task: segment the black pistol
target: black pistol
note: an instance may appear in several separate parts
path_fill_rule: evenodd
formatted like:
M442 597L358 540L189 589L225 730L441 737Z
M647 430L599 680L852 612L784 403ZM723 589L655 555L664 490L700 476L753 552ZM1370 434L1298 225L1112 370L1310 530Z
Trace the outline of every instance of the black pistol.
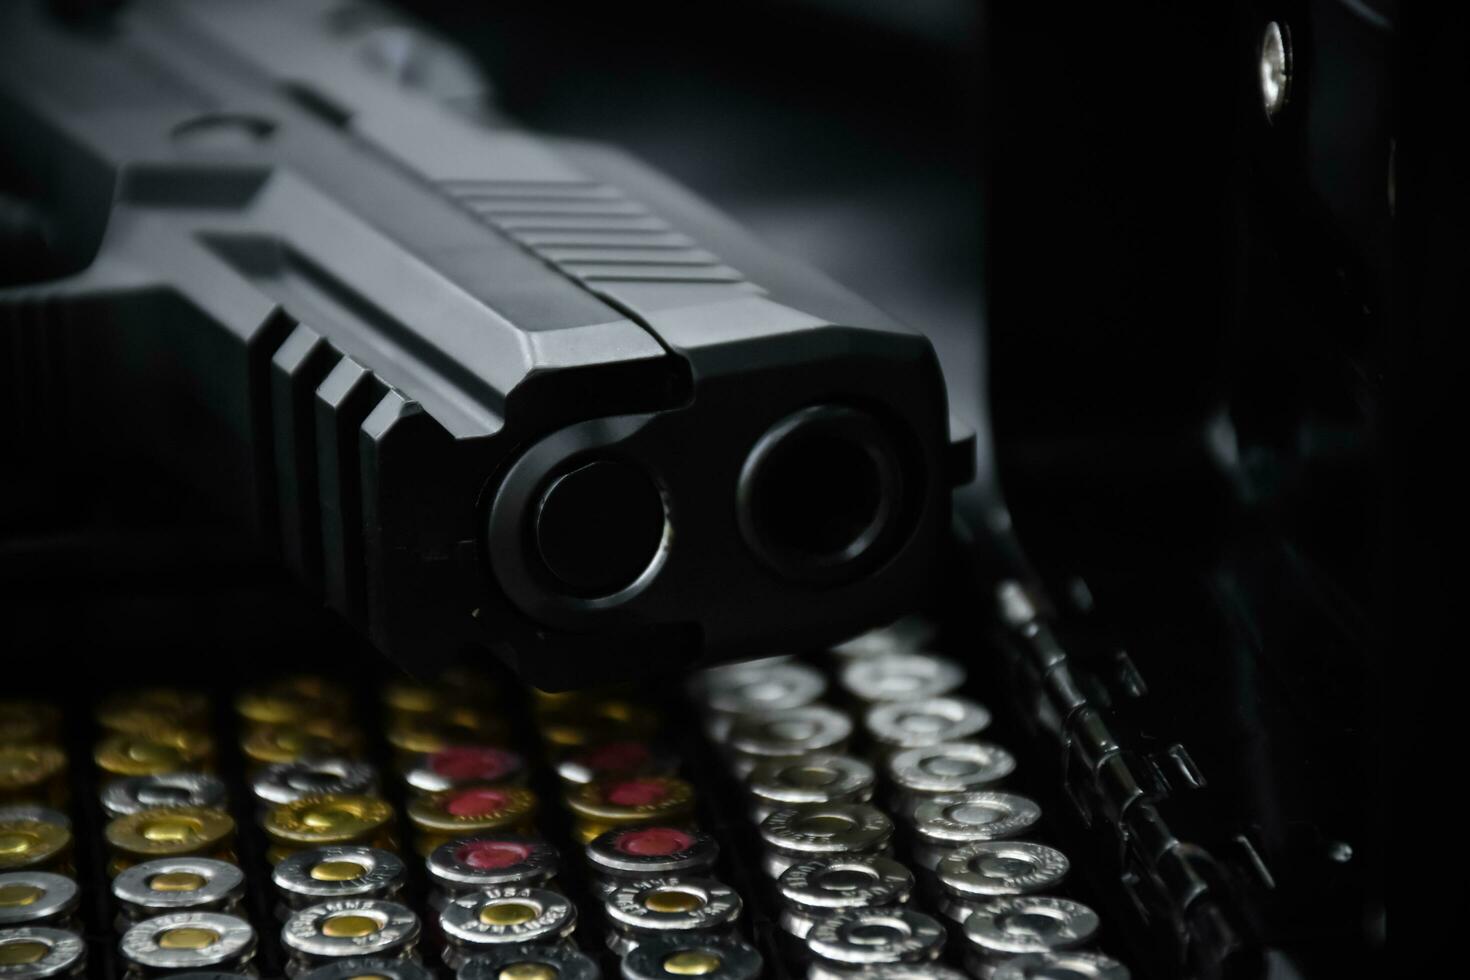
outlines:
M369 5L325 3L162 2L109 5L0 4L0 326L7 365L8 442L52 441L70 453L146 462L180 479L272 549L297 577L397 661L429 669L469 644L493 648L531 682L551 690L764 650L829 642L895 617L932 589L950 524L950 488L964 477L973 445L951 435L944 383L929 341L798 263L773 254L690 194L607 146L527 134L495 116L453 50Z

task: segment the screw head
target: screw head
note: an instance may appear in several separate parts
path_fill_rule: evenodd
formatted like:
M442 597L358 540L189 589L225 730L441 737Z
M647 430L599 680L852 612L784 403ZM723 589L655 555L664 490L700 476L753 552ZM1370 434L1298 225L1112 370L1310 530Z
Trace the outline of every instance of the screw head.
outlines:
M1290 94L1291 70L1291 57L1288 30L1277 21L1271 21L1266 25L1260 45L1259 70L1262 103L1268 121L1274 122L1286 105Z

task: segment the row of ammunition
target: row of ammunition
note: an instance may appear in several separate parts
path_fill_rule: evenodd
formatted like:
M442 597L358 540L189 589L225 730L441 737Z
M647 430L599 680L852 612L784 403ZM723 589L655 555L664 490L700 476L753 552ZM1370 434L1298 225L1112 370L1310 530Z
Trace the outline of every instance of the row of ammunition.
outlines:
M418 947L431 945L444 965L468 977L597 977L597 964L570 944L578 909L556 886L561 857L533 831L538 800L528 787L525 758L505 746L508 731L487 687L461 679L434 687L398 682L384 690L385 732L405 792L408 842L428 873L430 920L424 921L401 901L408 868L393 807L381 797L378 770L357 757L365 741L350 719L348 694L317 678L293 678L243 693L235 702L256 824L265 839L288 976L427 976ZM247 882L236 860L236 829L208 730L212 707L203 696L168 689L111 696L95 713L102 734L93 757L99 772L120 955L129 972L141 977L195 971L251 973L257 933L240 913ZM537 696L535 720L552 758L609 923L607 944L628 976L708 975L717 980L749 980L761 971L761 957L728 929L741 912L740 896L708 876L719 847L693 825L693 787L674 776L678 761L649 746L656 715L643 705L607 696ZM78 904L65 795L66 755L54 744L61 717L48 707L6 704L3 731L25 737L7 745L0 790L19 801L0 813L0 968L8 979L79 974L86 958L74 915Z
M1064 854L1032 839L1042 815L1036 802L1003 788L1017 765L1011 752L980 737L992 723L987 708L958 693L967 678L961 665L922 649L930 637L919 621L907 621L843 645L831 653L825 670L796 658L779 657L705 670L691 683L691 693L705 710L705 729L744 786L765 852L762 863L778 905L790 955L807 961L810 980L841 980L901 973L904 977L954 978L959 974L939 964L944 957L984 980L1064 976L1100 980L1127 980L1126 966L1089 948L1096 940L1100 917L1083 903L1058 895L1070 867ZM895 860L895 841L902 841L906 861Z
M715 980L755 980L763 959L738 933L746 902L716 874L721 842L698 822L695 788L679 776L681 759L658 746L659 713L629 691L531 696L532 720L558 787L556 802L537 799L526 756L515 750L495 685L472 673L431 684L392 682L380 692L388 765L381 771L363 758L367 740L352 718L350 695L322 678L290 678L247 690L233 702L251 798L233 809L263 839L286 972L291 978L429 980L441 964L462 980L596 980L598 961L575 945L579 910L560 885L564 854L536 832L543 801L564 808L605 927L599 938L629 980L698 975ZM1017 760L986 739L991 713L961 693L964 668L924 649L930 635L910 622L845 643L820 664L784 656L703 671L690 684L706 732L745 790L789 955L806 963L812 980L953 980L943 958L986 980L1057 976L1125 980L1126 967L1093 950L1099 917L1083 904L1059 895L1070 867L1064 854L1033 840L1042 816L1035 802L1006 788ZM249 881L239 865L228 788L217 774L210 699L193 692L160 689L113 695L97 706L95 752L119 954L130 975L252 973L258 933L241 911ZM78 904L59 713L44 704L0 703L0 976L28 979L79 974L87 952L75 922ZM429 885L423 916L405 903L405 883L417 863ZM381 792L406 800L401 816Z

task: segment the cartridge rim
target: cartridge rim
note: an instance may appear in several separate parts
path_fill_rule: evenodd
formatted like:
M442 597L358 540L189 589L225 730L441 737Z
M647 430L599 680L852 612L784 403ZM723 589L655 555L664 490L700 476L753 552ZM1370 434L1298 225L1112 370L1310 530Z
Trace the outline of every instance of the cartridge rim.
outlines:
M912 963L936 959L942 950L946 936L945 928L934 918L904 906L843 911L815 922L806 938L808 948L819 958L844 967L884 963ZM889 939L887 943L874 942L880 935Z
M975 736L989 727L993 716L984 706L970 699L956 696L941 696L879 703L869 708L865 716L865 728L875 741L892 748L910 748L961 740Z
M309 796L374 796L377 789L377 773L371 765L338 757L313 757L268 765L252 781L252 791L261 802L271 804L289 803Z
M462 704L449 707L442 713L429 716L404 716L389 726L385 736L390 745L403 756L417 757L441 751L450 747L497 744L505 741L508 734L506 721L503 716L478 706Z
M223 809L227 801L227 792L223 780L211 774L191 772L171 772L145 776L122 777L111 780L104 786L100 795L100 802L110 817L132 814L148 809L167 807L188 806Z
M916 836L926 843L944 847L959 846L973 842L1006 839L1025 833L1035 826L1041 816L1041 809L1033 800L1018 794L994 791L977 791L924 800L914 807L913 828Z
M777 883L782 899L806 912L824 914L838 910L879 907L906 903L911 896L915 883L914 875L898 861L878 855L859 857L840 857L811 860L795 864L782 873Z
M847 664L840 673L841 685L854 697L866 702L913 700L950 694L964 682L965 670L952 660L926 652L913 651L881 654L856 660Z
M213 852L225 847L235 831L235 822L229 814L217 808L186 806L148 809L112 818L104 830L106 841L114 850L133 857L148 858L177 857Z
M459 947L474 947L554 941L568 937L575 928L577 913L576 906L560 893L545 888L501 885L483 888L449 901L439 919L447 941Z
M468 786L416 798L408 804L408 816L416 828L429 833L469 836L478 831L491 831L509 828L523 823L535 813L538 803L535 793L522 787L506 786Z
M261 724L249 731L241 743L242 752L253 762L260 765L286 764L312 758L336 758L355 755L361 743L361 733L335 718L314 717L290 724Z
M780 808L772 812L760 825L760 834L766 844L777 851L805 858L829 854L859 854L879 850L888 844L894 832L892 820L883 812L870 804L831 804L825 805Z
M381 848L356 845L334 845L307 849L287 856L276 865L272 872L272 881L291 905L315 904L323 899L366 898L391 899L401 888L406 875L406 866L398 856ZM359 867L360 872L343 874L342 870L331 866L339 865ZM324 865L331 869L323 873Z
M647 937L623 958L622 970L625 980L671 980L675 977L696 975L713 980L755 980L762 975L764 964L760 953L748 943L736 937L704 935L661 935ZM708 958L693 969L671 965L690 955ZM472 980L495 980L487 975ZM714 961L713 969L708 968L710 959Z
M72 974L79 971L86 957L86 946L81 936L70 930L39 926L23 926L4 930L0 935L0 975L19 976L31 980ZM6 946L15 949L26 948L26 952L15 957L5 955Z
M96 707L95 718L101 727L110 731L127 734L144 735L161 730L200 729L207 725L210 705L208 697L201 692L165 687L152 687L114 693L106 698Z
M380 690L380 701L391 713L410 714L431 714L441 706L444 700L444 692L435 686L406 678L398 678L385 683Z
M61 775L67 769L67 757L61 749L51 745L35 743L0 744L0 793L8 794L27 791L43 785Z
M895 784L908 792L926 795L948 795L984 789L1010 775L1016 767L1016 759L1009 751L992 743L976 741L939 743L900 751L889 760L889 773Z
M256 937L253 927L239 916L220 912L190 911L171 913L141 920L127 929L118 946L127 962L151 970L182 970L238 964L248 961L255 951Z
M69 831L72 827L72 822L66 814L52 807L30 803L0 804L0 824L22 820L48 823Z
M681 874L710 870L719 856L719 844L712 835L701 831L662 825L616 828L603 832L588 843L586 851L589 862L597 872L618 877Z
M113 895L125 909L136 914L153 915L159 910L173 911L214 909L238 901L244 894L245 875L237 866L224 861L201 857L159 858L143 862L121 871L112 881ZM163 878L171 879L165 886L159 887Z
M419 939L420 921L413 911L400 903L375 899L333 899L296 911L287 919L281 934L282 943L288 950L300 955L319 957L364 956L406 952ZM333 935L332 925L335 920L351 920L351 928L341 933ZM373 929L368 932L360 932L357 927L359 918L371 922Z
M674 756L640 740L623 739L589 745L574 751L557 763L557 773L566 783L578 786L601 780L629 778L641 776L671 776L677 771L678 763Z
M43 866L55 860L67 851L72 842L72 835L69 829L44 821L29 819L18 819L0 822L0 871L27 870Z
M0 928L8 929L31 923L42 923L70 916L79 907L80 893L77 884L66 876L44 871L25 870L0 873Z
M409 770L405 778L411 787L425 793L443 792L470 785L490 785L520 781L525 775L525 760L520 754L500 747L484 745L455 745L422 755Z
M1071 867L1067 857L1056 849L1029 841L989 841L968 844L953 851L940 860L936 868L940 884L949 894L962 899L1028 894L1053 888L1061 884Z
M852 735L853 726L846 714L824 704L810 704L802 707L766 711L743 716L732 725L726 740L731 748L742 755L760 758L794 758L816 752L837 753Z
M658 715L646 705L632 699L615 697L598 697L556 709L543 711L538 717L537 724L542 739L556 751L569 751L607 742L625 740L646 740L654 735L659 725Z
M488 834L454 839L437 846L427 858L427 868L431 877L439 884L455 890L505 885L539 885L554 878L559 869L559 856L556 849L542 840L516 834Z
M247 722L255 725L275 725L294 726L324 717L339 718L346 714L350 699L346 689L323 678L307 675L299 675L250 688L240 693L235 700L235 709L238 715Z
M766 658L762 660L708 668L700 676L698 682L702 699L709 709L725 715L739 715L803 707L816 701L825 693L827 685L822 673L811 666L789 659Z
M1103 954L1074 950L1061 952L1026 954L1009 959L999 965L992 980L1031 980L1048 975L1049 971L1065 972L1085 980L1129 980L1131 974L1127 967L1119 961Z
M523 946L488 948L478 951L460 968L456 980L501 980L505 978L521 978L532 971L516 971L516 967L545 967L548 971L547 980L598 980L600 973L596 963L587 955L578 950L564 946L543 944L528 944ZM533 975L526 980L538 980Z
M966 919L963 926L964 935L973 948L983 953L1016 954L1050 952L1068 949L1088 943L1100 928L1100 919L1096 912L1085 904L1067 899L1043 895L998 898L979 904Z
M375 956L354 956L336 959L301 974L298 980L353 980L357 978L383 978L387 980L435 980L435 974L427 967L413 959L406 958Z
M714 878L673 875L650 878L626 883L608 892L603 908L611 924L621 932L641 935L716 929L733 923L740 917L743 902L735 890Z
M871 797L876 781L876 773L868 763L850 756L837 754L814 754L797 759L775 759L757 765L747 777L747 789L761 802L781 806L846 802L867 802Z
M938 626L931 618L917 614L912 614L901 617L890 624L865 632L832 648L832 653L845 658L864 658L893 653L914 652L930 645L938 638Z
M121 777L155 775L193 768L209 760L214 752L213 741L207 734L181 730L157 730L144 735L115 732L104 737L98 744L94 753L94 761L104 772Z
M916 963L914 964L874 964L853 972L851 980L969 980L970 975L936 963Z
M692 812L694 804L694 790L690 783L676 777L658 776L644 776L627 779L598 780L576 788L567 795L567 804L574 816L583 821L612 825L681 818Z
M289 846L303 846L358 843L383 831L391 825L394 815L392 807L377 797L361 795L313 795L273 806L267 813L262 823L264 831L272 841Z
M55 706L46 702L16 699L0 699L0 744L31 743L45 743L59 737L63 715Z

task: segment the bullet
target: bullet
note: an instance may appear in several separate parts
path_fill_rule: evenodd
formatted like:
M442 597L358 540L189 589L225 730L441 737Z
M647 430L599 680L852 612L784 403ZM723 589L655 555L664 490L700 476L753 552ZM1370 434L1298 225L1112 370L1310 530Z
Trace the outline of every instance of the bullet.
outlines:
M521 832L528 828L538 806L536 795L526 788L507 786L472 786L414 798L408 805L408 817L416 832L416 848L420 854L427 855L446 841L491 832Z
M446 692L432 685L404 678L386 682L380 693L381 701L388 715L395 718L402 716L431 715L440 710L446 702Z
M868 735L883 756L902 750L968 739L987 729L991 722L991 714L985 707L969 699L954 695L911 700L882 702L869 708L864 716L864 725Z
M654 736L660 725L658 714L645 703L625 698L599 697L586 699L573 699L557 709L539 712L536 721L539 734L555 756L595 745L616 741L645 741Z
M489 887L510 886L552 888L560 866L559 856L555 848L540 839L517 834L493 833L455 839L442 843L429 854L426 862L431 886L430 905L441 911L452 899Z
M71 831L66 827L52 822L28 817L0 820L0 872L19 871L51 871L69 875L72 840Z
M115 693L104 699L97 707L95 717L100 727L113 732L136 735L146 735L160 731L187 730L205 733L210 725L210 707L208 698L201 692L169 688L147 688Z
M698 976L711 980L756 980L763 975L764 962L758 951L742 939L732 936L678 934L647 937L621 961L622 980L673 980L680 977ZM487 977L464 978L459 980L491 980Z
M247 689L236 698L235 711L248 728L263 725L276 726L295 726L324 718L343 719L350 713L351 700L345 688L323 678L303 675L274 681Z
M856 660L844 666L839 675L842 686L853 698L868 703L929 698L950 694L964 682L966 672L954 661L928 653L906 652L885 654Z
M81 977L86 963L86 946L80 934L71 930L40 926L23 926L0 929L0 974L8 980L42 980L60 977Z
M67 794L66 778L67 758L63 750L51 745L30 743L26 744L0 744L0 803L31 803L58 807L64 805Z
M753 799L752 813L757 824L776 809L789 806L840 803L865 803L871 800L876 779L874 769L866 762L851 756L823 753L816 753L797 760L775 759L760 763L746 776L746 786Z
M971 843L1009 839L1024 836L1034 828L1041 816L1040 808L1033 800L1017 794L993 791L980 791L926 799L913 808L911 826L915 842L915 864L931 870L953 850Z
M871 856L859 858L844 857L815 859L792 865L777 880L777 889L782 901L780 924L786 932L798 939L804 939L816 922L840 912L858 909L878 909L905 904L911 898L915 882L913 874L901 864L887 857Z
M284 920L293 911L331 900L352 899L396 900L406 880L406 867L403 861L391 851L364 845L324 845L295 852L285 857L274 866L271 877L278 896L277 915Z
M183 806L225 809L227 802L226 784L218 777L208 773L175 772L152 775L124 777L111 780L104 785L98 797L109 818L136 813L146 809Z
M368 764L343 758L314 757L292 762L271 764L259 771L251 780L252 790L258 801L265 806L294 802L308 796L321 795L348 796L377 796L378 783L376 770Z
M114 876L137 863L161 858L212 857L233 863L234 820L223 810L203 807L170 807L145 810L112 818L103 831L110 853L109 873Z
M436 980L436 974L424 965L412 959L396 959L372 956L363 956L335 960L314 968L301 975L299 980L358 980L363 977L375 980ZM188 980L217 980L217 978L188 978Z
M671 777L642 777L632 779L595 782L577 788L569 793L566 800L576 822L575 835L583 845L605 831L621 827L659 825L688 826L693 822L694 792L690 783Z
M719 854L719 846L712 835L692 829L657 825L642 827L624 827L605 831L587 844L586 857L594 878L594 887L603 896L624 885L657 877L706 877L712 871Z
M261 822L271 846L267 854L273 865L294 852L322 846L363 844L391 851L397 849L394 834L394 810L383 800L369 796L327 796L307 797L272 807Z
M992 899L978 904L964 922L963 931L967 944L966 967L981 977L990 975L1006 960L1021 954L1060 952L1091 943L1099 929L1100 919L1092 909L1082 903L1046 895L1020 895Z
M154 859L133 865L120 873L112 880L112 891L120 909L115 926L122 932L138 921L160 915L183 912L214 911L237 915L245 888L245 875L237 866L223 861L200 857Z
M947 897L941 912L956 922L963 923L979 904L990 899L1005 896L1032 894L1057 889L1065 879L1071 865L1065 855L1053 848L1027 841L995 841L969 844L955 850L941 860L935 870L939 885Z
M405 780L412 789L422 793L435 793L476 785L520 784L526 780L526 767L524 758L518 753L500 747L485 745L465 745L446 748L419 756L406 772Z
M796 760L815 753L840 754L845 748L852 733L852 723L844 713L825 705L812 704L803 707L765 711L743 716L732 725L726 738L736 772L743 778L761 763L773 760Z
M62 715L54 705L39 701L12 699L0 699L0 745L21 744L55 744L61 736Z
M256 950L256 935L249 923L237 916L218 912L190 911L162 915L137 922L124 933L118 948L124 962L129 969L148 977L197 970L215 970L232 971L246 969Z
M919 650L933 643L938 637L938 626L932 619L918 614L911 614L883 627L869 631L833 647L832 653L842 659L859 659L893 653L903 653Z
M1070 980L1130 980L1131 973L1124 964L1103 954L1083 951L1068 951L1057 953L1031 954L1016 957L1002 964L996 971L992 980L1049 980L1054 977L1066 977Z
M714 879L673 876L654 878L622 885L607 895L604 902L604 910L609 927L606 944L616 955L625 956L648 937L676 934L701 934L728 935L741 914L742 903L739 895L728 886Z
M674 776L678 768L678 759L670 753L639 740L623 740L589 745L570 751L556 763L557 773L566 784L575 787L601 780L622 780L651 776Z
M394 722L387 728L386 737L393 751L396 768L403 773L411 770L423 755L438 752L455 746L504 745L509 738L509 723L503 714L497 710L465 706L456 706L439 715L405 717Z
M706 708L705 723L706 733L716 741L723 741L734 723L749 714L798 708L814 703L826 691L826 680L816 669L788 658L769 658L709 668L696 675L691 685L692 693Z
M0 804L0 823L13 820L25 820L52 824L63 829L70 830L72 826L71 820L64 812L48 806L26 803L16 803L14 804Z
M419 918L407 906L394 902L371 899L332 899L294 912L287 920L281 932L281 941L288 955L286 974L295 979L312 969L339 959L360 957L409 958L414 956L421 929Z
M565 944L555 945L531 944L479 951L459 968L455 980L601 980L601 974L596 963L589 956Z
M934 918L905 906L887 908L861 909L839 912L815 923L806 938L807 947L817 962L816 966L840 973L878 964L912 964L929 962L938 958L944 946L946 934L944 927Z
M75 882L66 876L44 871L11 871L0 873L0 931L22 927L45 927L70 930L75 928L75 915L79 904L80 892Z
M933 962L909 964L878 964L840 973L841 980L972 980L968 974ZM830 971L814 971L811 975L818 980L827 980L828 976L840 976Z
M439 918L446 945L442 957L445 965L453 969L463 965L468 958L510 946L562 943L571 936L577 921L577 908L564 896L549 889L499 884L457 897L446 905Z
M249 729L239 744L250 768L255 769L270 765L291 763L316 758L354 758L361 753L362 734L349 724L334 718L315 718L292 724L257 725Z
M1002 747L986 742L967 741L939 743L935 745L902 750L889 759L887 768L890 779L897 791L896 808L907 813L925 799L991 789L1012 773L1016 765L1015 757Z
M767 850L763 865L768 875L776 879L793 864L812 859L882 855L890 849L894 826L888 815L869 804L831 804L777 809L760 824L759 831Z
M208 735L184 730L160 730L145 735L114 733L105 736L96 746L93 759L103 772L116 777L144 776L181 771L205 771L212 767L214 744Z

